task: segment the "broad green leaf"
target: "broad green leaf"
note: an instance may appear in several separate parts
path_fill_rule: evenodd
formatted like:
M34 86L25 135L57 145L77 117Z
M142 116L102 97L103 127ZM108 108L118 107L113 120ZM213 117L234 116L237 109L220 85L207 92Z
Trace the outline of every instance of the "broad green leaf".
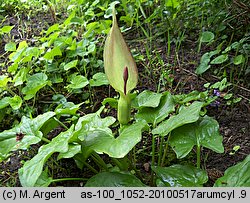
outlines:
M65 102L67 103L59 104L55 110L55 113L58 115L76 115L76 111L79 110L80 106L84 103L81 103L76 105L72 102Z
M7 86L7 84L11 79L6 75L0 75L0 88L3 88Z
M89 179L85 185L85 187L147 187L135 176L130 174L126 174L117 172L101 172L94 176Z
M200 41L206 43L207 43L211 42L214 38L214 34L212 32L206 31L204 33L203 31Z
M64 66L64 70L66 70L66 71L72 68L76 67L76 66L78 62L78 60L74 60L70 62L65 65Z
M44 73L36 73L28 78L26 86L22 89L22 93L26 95L24 98L25 100L29 100L29 99L33 98L40 89L47 85L48 81L47 79L48 79L47 75Z
M15 73L17 71L18 67L18 62L14 62L13 64L8 67L8 72L11 73Z
M2 109L8 106L9 104L9 100L10 102L11 97L5 97L1 99L0 102L0 109Z
M56 137L48 144L44 145L39 149L38 154L34 156L31 160L25 162L25 163L22 168L18 170L20 181L23 187L34 187L43 170L43 166L48 159L53 153L60 152L67 152L68 150L68 141L71 137L73 134L74 125L73 125L66 131L61 133Z
M175 9L180 6L180 4L178 0L168 0L166 1L165 2L165 6L167 7L171 7Z
M85 23L84 22L80 17L76 17L76 16L72 18L70 22L71 22L71 24L81 25Z
M132 55L128 47L118 26L115 13L115 9L113 9L113 24L111 29L107 37L104 48L104 64L105 74L106 74L111 86L117 91L126 95L128 93L134 88L135 88L138 80L138 73L136 65ZM127 81L124 85L124 72L127 67ZM126 88L126 92L124 92L125 90Z
M118 100L114 98L105 98L102 103L103 106L104 104L104 106L108 103L111 107L117 109L118 107Z
M9 55L9 59L11 59L11 61L16 63L20 62L21 58L22 59L26 49L27 49L28 45L26 41L21 41L18 45L18 46L17 50Z
M60 24L55 24L51 26L47 29L46 33L46 37L47 36L51 33L55 31L56 31L60 30L59 25Z
M198 120L199 118L199 113L204 103L195 101L190 106L186 108L186 107L181 108L180 112L178 114L171 117L167 120L162 122L159 126L152 130L153 135L154 134L158 134L162 136L164 136L176 128L181 126L185 124L192 123Z
M148 90L145 90L137 96L135 100L135 107L139 108L146 107L158 107L159 104L161 99L162 95L163 94L159 93L152 92Z
M6 44L4 50L7 51L11 51L9 52L13 51L16 51L16 44L14 42L10 42Z
M233 61L233 63L236 65L240 65L238 64L244 63L245 59L243 55L242 54L237 56L236 56Z
M228 60L228 55L226 54L222 54L224 55L221 55L217 57L211 61L211 64L220 64Z
M27 48L28 46L27 42L25 41L26 40L22 41L19 43L17 51L22 50L24 49L22 48Z
M43 57L45 59L49 60L53 60L55 56L61 56L62 54L62 53L59 47L55 47L51 50L50 48Z
M12 109L16 110L20 108L22 104L22 100L20 96L16 95L15 96L9 99L9 103Z
M201 74L208 70L211 66L209 64L211 57L219 53L220 51L220 49L217 49L217 50L205 53L201 58L200 63L200 64L195 71L196 74Z
M6 25L7 26L3 26L1 29L0 27L0 33L10 33L11 29L12 30L14 26L10 26Z
M170 187L200 187L205 183L208 181L208 177L206 171L197 168L192 166L177 165L173 165L169 167L165 167L153 166L151 167L152 169L165 185L165 186Z
M241 162L240 162L233 166L228 168L225 172L223 176L221 178L217 179L214 185L216 187L250 187L250 155L249 155Z
M30 68L26 67L22 67L15 75L13 79L14 85L14 86L18 86L23 84L27 79L28 71L29 73Z
M195 145L198 146L202 146L212 150L218 153L222 153L224 152L224 148L222 143L223 139L219 132L219 125L217 121L210 117L206 116L204 117L199 119L197 122L189 124L184 125L172 131L169 142L171 147L175 152L177 156L177 158L183 158L192 150Z
M40 50L36 47L27 47L24 52L23 55L26 56L22 58L21 61L23 63L29 62L33 60L32 59L33 57L37 58L40 54Z
M87 155L93 151L94 151L101 154L103 153L107 154L111 157L116 158L122 158L130 152L137 143L141 141L142 133L142 129L147 125L145 121L143 120L144 121L139 121L129 126L124 127L124 128L118 137L116 138L111 134L103 130L97 130L87 133L86 133L84 141L82 143L82 151Z
M97 86L108 85L109 83L108 79L107 78L106 74L99 72L95 74L94 74L92 78L92 79L89 80L90 86Z
M50 119L51 117L55 115L55 113L53 112L48 112L43 114L36 117L37 118L31 119L26 117L22 117L20 124L13 128L8 130L6 130L0 133L0 157L4 157L6 158L11 151L14 151L20 149L25 149L29 146L36 143L40 142L43 135L40 129L46 121ZM19 141L16 140L16 134L18 134L19 133L23 133L24 135L23 139Z
M77 144L69 144L68 151L66 152L59 153L58 158L57 156L57 160L59 160L65 158L71 158L75 156L76 154L81 153L81 145Z
M74 133L79 139L83 141L89 133L95 132L104 131L109 134L112 134L112 130L108 127L113 124L116 120L114 117L108 116L104 118L101 118L99 114L102 109L102 107L98 112L90 114L88 114L80 118L79 119L76 125L75 129L75 133Z
M41 174L37 180L34 186L35 187L48 187L53 181L53 179L52 178L48 176L48 168L46 168Z
M84 87L88 85L89 83L88 79L85 77L81 75L77 75L73 77L70 82L71 84L68 85L67 88L74 89L79 89Z
M174 95L174 100L178 102L176 103L183 104L188 103L188 102L202 99L206 99L207 95L206 93L197 91L196 89L195 91L193 91L187 94Z
M155 108L151 108L149 107L145 108L141 108L137 114L136 113L136 118L140 120L145 119L147 122L152 124L155 125L159 123L165 119L167 116L168 118L169 113L173 112L175 108L175 106L172 95L168 92L167 92L162 95L159 106Z

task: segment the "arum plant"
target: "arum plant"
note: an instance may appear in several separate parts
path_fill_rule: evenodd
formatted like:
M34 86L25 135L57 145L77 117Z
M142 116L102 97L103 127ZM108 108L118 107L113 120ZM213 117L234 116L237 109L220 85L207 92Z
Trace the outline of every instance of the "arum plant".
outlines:
M129 122L130 118L131 108L131 104L130 91L135 88L138 80L138 73L136 65L131 53L128 47L118 26L115 13L115 9L113 9L113 21L111 29L108 35L105 43L104 52L104 64L105 74L106 74L111 86L117 91L120 95L118 102L118 120L120 124L125 125Z

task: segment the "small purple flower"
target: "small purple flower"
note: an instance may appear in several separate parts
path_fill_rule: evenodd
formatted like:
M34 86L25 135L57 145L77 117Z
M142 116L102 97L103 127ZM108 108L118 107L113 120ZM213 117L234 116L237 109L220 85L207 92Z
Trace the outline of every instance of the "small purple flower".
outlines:
M220 106L220 102L219 101L215 101L211 103L210 106L215 107L219 107Z
M219 97L220 96L220 92L216 89L214 89L213 92L214 95Z

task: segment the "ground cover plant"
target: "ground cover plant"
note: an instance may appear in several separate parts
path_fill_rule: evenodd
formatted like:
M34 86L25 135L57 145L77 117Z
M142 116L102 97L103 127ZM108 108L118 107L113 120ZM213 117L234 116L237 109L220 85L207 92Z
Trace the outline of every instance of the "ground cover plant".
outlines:
M123 1L82 0L26 1L1 1L0 54L0 186L137 186L141 187L152 186L168 187L181 186L185 187L194 186L250 186L250 153L249 60L249 5L245 0L205 1L184 1L180 0L152 1L137 0ZM37 18L42 16L42 21Z

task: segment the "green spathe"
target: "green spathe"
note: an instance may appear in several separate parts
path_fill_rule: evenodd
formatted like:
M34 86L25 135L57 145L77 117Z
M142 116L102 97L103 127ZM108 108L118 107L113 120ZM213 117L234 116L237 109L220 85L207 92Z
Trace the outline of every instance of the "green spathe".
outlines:
M104 50L104 69L111 86L117 91L120 93L124 93L125 95L134 88L135 88L138 80L138 74L136 65L131 53L126 43L118 26L115 13L115 9L113 12L113 24L111 29L106 40ZM128 78L126 86L126 92L124 92L124 80L123 76L124 74L124 70L127 66L128 72Z
M104 64L105 74L106 74L110 84L115 90L119 92L120 96L118 103L118 119L121 124L127 124L130 119L131 104L130 97L130 91L135 88L138 81L138 73L136 65L131 53L126 43L118 26L115 13L115 9L113 9L113 24L111 29L108 35L105 43L104 52Z

